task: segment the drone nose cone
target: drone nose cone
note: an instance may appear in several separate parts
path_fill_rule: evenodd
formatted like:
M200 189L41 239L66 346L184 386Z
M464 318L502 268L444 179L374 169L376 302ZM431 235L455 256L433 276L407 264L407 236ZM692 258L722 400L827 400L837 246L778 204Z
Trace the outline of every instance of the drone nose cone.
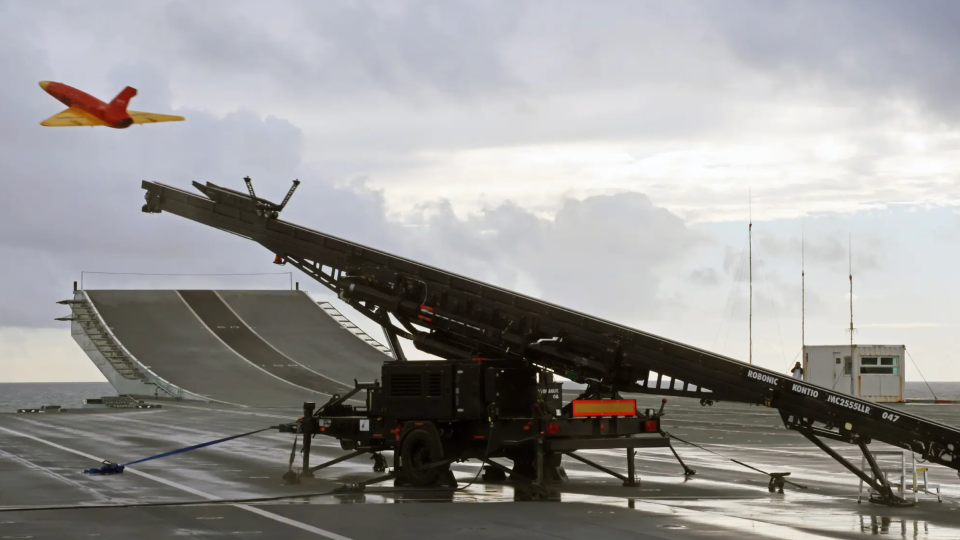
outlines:
M40 80L39 85L42 89L46 90L48 86L50 83L50 81L41 81Z

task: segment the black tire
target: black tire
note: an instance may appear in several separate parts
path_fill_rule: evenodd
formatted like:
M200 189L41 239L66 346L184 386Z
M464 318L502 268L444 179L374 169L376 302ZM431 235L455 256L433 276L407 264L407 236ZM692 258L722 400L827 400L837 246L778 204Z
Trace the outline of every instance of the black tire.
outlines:
M436 484L442 474L449 470L449 464L428 469L416 470L420 467L443 460L443 455L441 442L431 431L424 428L413 428L404 438L401 445L401 474L408 483L419 486L431 486Z

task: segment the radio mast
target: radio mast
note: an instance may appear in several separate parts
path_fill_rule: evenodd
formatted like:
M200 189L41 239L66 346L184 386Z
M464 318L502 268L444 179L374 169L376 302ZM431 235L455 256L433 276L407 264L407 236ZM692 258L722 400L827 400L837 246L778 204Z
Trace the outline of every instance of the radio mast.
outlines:
M854 334L855 330L853 322L853 289L852 266L852 233L848 238L848 254L849 282L850 322L849 326L850 340L851 390L850 395L857 395L855 388L856 375L854 372L856 365L854 355Z
M748 323L749 329L749 362L752 366L752 189L748 189L748 208L749 216L748 233L749 255L749 319Z

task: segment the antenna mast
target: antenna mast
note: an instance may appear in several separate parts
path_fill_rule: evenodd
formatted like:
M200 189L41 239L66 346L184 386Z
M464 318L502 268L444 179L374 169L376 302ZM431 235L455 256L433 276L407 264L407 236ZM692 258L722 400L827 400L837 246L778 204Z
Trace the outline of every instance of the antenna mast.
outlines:
M802 311L801 316L801 329L802 347L801 354L803 354L803 349L805 346L805 280L804 257L804 240L803 231L801 231L801 307Z
M854 330L855 332L853 321L853 289L852 266L852 234L850 234L848 238L848 263L849 267L850 321L849 331L850 335L850 351L851 373L851 395L858 395L855 391L855 382L856 378L854 372L855 365L854 358Z
M749 328L749 362L752 366L752 189L748 189L748 206L749 216L748 233L749 255L749 320L748 324Z

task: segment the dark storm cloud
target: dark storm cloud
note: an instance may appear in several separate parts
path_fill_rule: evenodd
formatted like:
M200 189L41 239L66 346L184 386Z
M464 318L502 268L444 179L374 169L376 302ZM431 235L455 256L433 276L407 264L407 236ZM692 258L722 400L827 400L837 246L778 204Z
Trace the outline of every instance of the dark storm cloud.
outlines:
M719 32L738 57L759 70L780 76L781 84L821 84L845 86L856 94L893 99L910 99L934 111L949 113L955 121L960 110L955 90L960 83L960 70L955 57L960 45L960 3L948 0L914 2L851 0L841 2L788 0L763 2L753 1L705 3Z
M234 87L281 88L280 96L330 112L331 133L316 146L363 143L373 162L386 167L404 158L396 149L548 142L560 139L672 138L764 122L753 107L810 81L868 101L900 97L949 112L957 70L950 56L957 48L955 4L716 3L566 2L227 3L181 2L132 4L115 2L0 4L0 175L0 270L3 276L0 325L42 326L61 313L51 302L63 298L80 270L229 272L262 271L269 256L247 241L170 216L141 215L140 179L156 180L189 189L189 180L210 181L242 189L241 177L250 174L262 195L278 200L295 176L305 182L285 215L287 219L508 287L533 291L552 301L597 314L646 316L666 303L658 291L659 273L702 242L680 219L636 192L566 201L552 221L509 202L461 219L443 202L423 207L420 221L412 225L387 219L382 194L359 183L337 188L326 174L303 166L304 138L294 119L280 119L244 109L219 117L201 110L173 110L173 81L204 81L211 100ZM142 89L133 107L185 114L187 123L127 129L43 129L37 123L63 108L35 85L56 75L47 51L69 49L74 43L39 38L48 20L76 28L91 28L88 40L125 58L105 71L113 93L127 83ZM375 114L361 115L372 93L397 98ZM842 238L823 241L821 258L836 259ZM340 169L368 173L371 164L351 162ZM740 268L738 250L724 264L729 274ZM100 28L124 29L113 34L96 31ZM775 83L769 91L754 79Z
M0 211L4 224L0 228L0 326L50 326L64 309L52 303L69 295L72 280L78 279L81 270L124 272L269 272L277 269L262 263L270 258L248 242L180 220L141 213L140 179L156 180L188 189L190 180L211 181L242 189L241 176L253 175L261 192L272 199L282 197L292 179L301 173L302 133L287 121L239 110L220 119L202 111L186 110L172 111L187 116L187 122L114 130L102 128L43 128L38 122L64 108L39 88L36 81L51 77L47 58L30 38L29 29L12 18L0 17L0 36L22 35L0 47L0 71L6 84L0 85L0 177ZM362 188L337 188L321 181L303 187L312 204L299 210L299 216L311 215L316 225L375 244L386 245L382 196ZM150 95L143 103L159 112L171 111L165 78L152 66L128 65L114 68L115 82L146 84Z
M960 70L953 57L960 46L960 5L949 0L918 3L856 0L833 2L825 1L658 2L459 2L423 1L397 2L283 2L267 10L257 3L236 2L226 5L180 1L155 9L166 27L163 48L188 62L221 72L266 73L283 84L309 84L314 90L369 90L414 96L425 87L459 97L504 93L533 100L592 91L666 84L710 91L720 100L736 90L734 65L717 59L726 54L757 74L774 78L778 91L794 91L796 86L830 86L873 98L912 99L931 108L957 112L953 91L960 81Z
M769 136L770 125L793 106L842 107L849 118L834 110L819 129L865 132L890 120L890 101L914 103L927 110L946 112L937 121L955 121L953 95L959 72L951 56L958 44L950 22L957 20L955 3L831 2L630 2L626 1L486 2L403 1L385 2L195 2L182 0L134 4L107 1L35 3L36 19L69 28L125 28L112 37L90 37L110 58L148 60L166 71L179 89L190 89L195 100L216 100L222 95L233 104L259 100L264 115L286 105L283 115L296 122L294 108L324 122L311 133L311 151L329 163L363 151L364 164L344 163L343 170L358 175L392 167L402 152L591 140L696 140L713 136L727 140ZM883 152L849 161L851 175L869 176ZM51 34L50 47L69 47Z
M308 85L314 90L339 92L359 89L398 93L424 88L463 95L494 89L511 84L497 43L513 31L522 7L511 3L497 4L486 2L281 2L270 8L290 15L285 31L270 31L271 17L259 18L250 14L263 7L262 3L244 2L232 3L226 12L206 3L177 1L168 5L161 16L175 37L168 46L175 52L211 66L218 71L268 74L277 82L295 85Z
M0 50L0 66L5 77L18 83L0 88L0 108L6 113L0 129L0 213L7 224L0 228L1 326L53 326L53 318L66 313L53 302L69 296L71 284L83 270L119 272L272 272L271 257L251 242L168 215L141 214L140 179L156 180L190 190L190 180L207 181L242 189L241 176L251 174L260 195L280 200L294 177L305 180L284 217L308 226L504 286L536 291L551 300L596 313L614 315L647 312L659 306L657 270L681 257L700 240L675 215L653 205L644 195L631 193L567 201L551 221L509 202L467 218L458 218L443 201L423 208L419 224L387 220L382 194L359 181L337 188L301 163L304 137L289 121L242 110L220 117L190 109L173 110L166 78L153 64L121 64L109 71L112 84L138 84L148 90L140 108L185 115L187 122L117 130L82 128L51 129L39 126L39 121L63 108L35 85L52 72L44 55L26 38ZM122 279L95 275L92 286L157 286L157 278ZM205 280L203 286L236 287L236 279Z

